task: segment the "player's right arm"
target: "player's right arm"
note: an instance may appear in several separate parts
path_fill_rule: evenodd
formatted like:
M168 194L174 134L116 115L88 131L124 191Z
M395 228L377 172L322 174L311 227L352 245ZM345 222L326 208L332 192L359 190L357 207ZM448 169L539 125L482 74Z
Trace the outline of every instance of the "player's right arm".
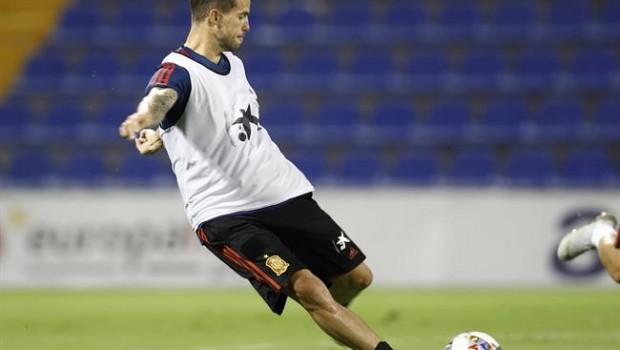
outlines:
M158 152L163 146L161 135L162 130L174 126L183 114L191 92L191 81L188 71L182 67L170 62L166 62L161 64L152 76L146 88L146 95L139 104L136 112L127 117L119 129L120 136L127 139L135 139L135 145L140 154L146 155ZM161 128L157 130L148 129L158 123Z
M153 87L140 103L136 112L127 117L120 127L119 132L120 136L127 139L135 139L141 130L154 126L162 122L168 113L178 100L178 92L171 88Z

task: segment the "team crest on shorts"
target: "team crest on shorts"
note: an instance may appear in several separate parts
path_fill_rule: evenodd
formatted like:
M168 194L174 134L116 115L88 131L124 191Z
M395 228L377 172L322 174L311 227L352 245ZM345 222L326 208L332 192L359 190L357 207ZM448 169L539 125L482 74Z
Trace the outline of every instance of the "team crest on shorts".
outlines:
M274 255L267 257L265 264L278 276L282 275L286 271L290 264L288 263L279 256L277 255Z

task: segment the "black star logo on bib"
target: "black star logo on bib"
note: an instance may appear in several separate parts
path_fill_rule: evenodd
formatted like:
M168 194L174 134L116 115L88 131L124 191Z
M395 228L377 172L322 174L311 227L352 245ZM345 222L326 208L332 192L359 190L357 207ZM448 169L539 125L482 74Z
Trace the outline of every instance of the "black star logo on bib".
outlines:
M249 104L246 110L241 109L242 117L234 121L233 125L240 124L244 127L245 134L239 134L240 140L245 142L245 139L240 139L245 137L246 134L249 141L251 135L251 124L255 124L257 126L257 130L263 129L259 125L259 118L253 115L252 114L251 107Z

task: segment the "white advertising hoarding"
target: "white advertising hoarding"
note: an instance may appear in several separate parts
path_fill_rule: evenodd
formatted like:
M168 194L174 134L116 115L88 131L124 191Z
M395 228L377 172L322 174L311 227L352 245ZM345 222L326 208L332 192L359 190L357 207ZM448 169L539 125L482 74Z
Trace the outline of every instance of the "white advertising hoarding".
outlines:
M620 191L534 190L485 189L479 190L439 188L429 189L394 188L390 189L340 189L320 188L315 195L318 202L364 250L375 276L375 284L386 286L546 286L575 284L614 286L598 263L596 254L586 254L570 264L555 260L555 246L564 232L602 209L620 214ZM201 246L186 222L180 198L175 190L156 191L131 189L98 191L0 191L0 287L65 286L236 286L246 284Z

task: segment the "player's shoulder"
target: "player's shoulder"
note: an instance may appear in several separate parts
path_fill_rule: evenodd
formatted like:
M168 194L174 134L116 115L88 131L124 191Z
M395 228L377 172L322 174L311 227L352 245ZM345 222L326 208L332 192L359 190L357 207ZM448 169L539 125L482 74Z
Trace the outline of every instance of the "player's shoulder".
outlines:
M243 65L243 63L240 57L237 56L233 53L229 51L225 51L227 52L223 52L223 53L232 65L233 64L239 64Z

